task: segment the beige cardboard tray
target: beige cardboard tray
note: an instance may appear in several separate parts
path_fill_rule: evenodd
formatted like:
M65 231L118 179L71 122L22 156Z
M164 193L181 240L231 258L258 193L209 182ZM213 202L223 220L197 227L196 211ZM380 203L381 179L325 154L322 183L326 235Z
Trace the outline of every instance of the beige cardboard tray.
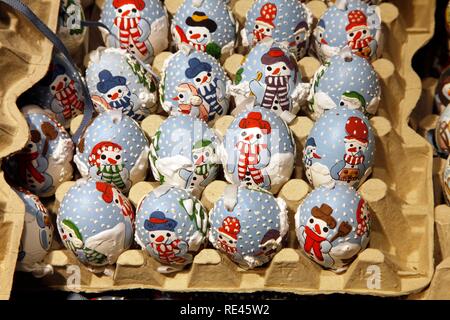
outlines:
M51 43L44 38L28 21L5 5L0 4L0 134L0 159L24 146L28 138L28 130L26 122L17 108L16 103L17 97L44 76L47 71L51 56L52 48ZM21 200L7 185L0 168L0 299L8 299L12 285L13 277L23 225L25 207ZM28 0L23 2L28 4L31 8L51 29L55 30L60 1L49 0L43 1L34 1Z
M241 270L226 257L212 249L203 249L194 259L193 265L178 274L163 275L156 272L157 263L142 250L129 250L122 254L109 274L92 274L65 250L53 250L47 258L47 262L53 265L55 273L42 281L51 288L75 291L95 292L136 288L152 288L161 290L185 292L194 291L246 292L273 291L309 294L348 293L384 296L398 296L420 291L430 283L433 273L433 211L432 150L429 144L408 125L408 119L421 94L421 81L410 65L413 54L430 39L434 30L433 21L435 1L424 0L396 1L381 4L382 18L386 36L383 59L378 60L373 64L382 82L382 101L378 115L371 120L376 132L377 153L373 175L360 189L374 214L374 224L370 247L360 254L345 273L339 275L322 269L301 254L291 226L291 235L288 247L280 251L267 266L249 271ZM303 179L303 172L299 155L294 174L291 180L284 185L278 195L287 201L291 222L298 206L309 190L308 184ZM302 146L313 124L307 117L298 117L290 125L295 137L298 150L302 150ZM221 194L226 183L222 181L216 181L208 185L201 198L207 208L211 208L214 202ZM158 184L154 182L140 182L130 190L130 198L134 204ZM308 57L301 60L299 64L305 78L310 78L319 65L316 59ZM153 115L144 120L142 126L148 135L152 136L164 118ZM224 65L232 78L242 56L237 55L229 58ZM72 182L67 182L58 189L55 202L51 210L56 213L59 203ZM308 5L317 19L326 7L317 1L312 1ZM232 120L232 116L225 116L216 122L215 127L222 133ZM154 62L156 71L160 71L163 62L170 53L163 53ZM233 3L235 8L249 8L248 0L241 0ZM167 7L172 2L166 1Z

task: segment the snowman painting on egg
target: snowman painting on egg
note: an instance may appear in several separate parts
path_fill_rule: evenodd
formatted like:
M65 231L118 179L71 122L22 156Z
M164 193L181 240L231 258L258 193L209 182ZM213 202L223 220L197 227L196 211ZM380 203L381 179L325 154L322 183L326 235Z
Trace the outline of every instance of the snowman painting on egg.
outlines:
M273 31L275 27L274 23L277 13L277 6L273 3L266 3L261 7L260 12L260 16L256 18L253 30L253 37L252 41L253 45L262 40L268 38L272 38Z
M366 14L361 10L353 10L348 13L348 23L345 28L347 35L348 44L354 53L362 57L366 58L370 58L377 49L378 43L371 34L370 29L368 25L367 18Z

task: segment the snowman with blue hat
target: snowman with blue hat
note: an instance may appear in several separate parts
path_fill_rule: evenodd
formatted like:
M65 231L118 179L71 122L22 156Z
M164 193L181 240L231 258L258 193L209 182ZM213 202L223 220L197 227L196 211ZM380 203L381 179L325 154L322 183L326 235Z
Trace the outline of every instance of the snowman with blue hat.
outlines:
M192 260L192 256L188 254L189 246L185 241L178 239L175 229L178 223L176 220L169 218L161 211L154 211L144 223L144 227L149 233L149 243L146 244L146 249L159 261L164 264L173 264L184 265L190 263Z
M133 93L131 91L127 85L127 81L125 77L121 76L113 76L109 70L103 70L98 74L99 80L97 84L97 90L102 94L102 98L106 100L107 104L113 109L121 109L122 113L140 122L145 116L145 110L137 105L138 97Z
M225 97L225 85L223 81L214 76L212 69L212 65L209 63L200 61L197 57L190 59L188 62L189 66L185 71L185 75L187 78L192 80L200 96L208 106L208 121L214 119L216 114L222 115L224 110L228 109L228 103Z

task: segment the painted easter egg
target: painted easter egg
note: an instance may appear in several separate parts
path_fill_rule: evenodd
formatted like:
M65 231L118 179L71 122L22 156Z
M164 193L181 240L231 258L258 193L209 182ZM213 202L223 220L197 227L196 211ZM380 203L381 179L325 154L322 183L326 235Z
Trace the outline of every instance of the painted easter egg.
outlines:
M340 1L339 5L333 5L326 10L319 20L313 34L313 43L316 54L322 62L328 61L331 56L338 54L340 50L347 46L356 54L369 60L373 60L379 57L381 53L381 48L380 44L381 36L381 19L378 6L373 5L369 5L359 0Z
M100 28L105 43L107 47L126 49L136 57L146 63L151 63L154 57L168 47L168 37L169 27L168 16L160 0L106 0L99 20L108 27L111 33L104 29Z
M228 91L229 81L223 69L217 61L212 57L205 53L197 51L191 51L187 53L183 51L179 51L166 60L163 73L162 79L160 83L160 96L161 104L166 112L173 115L184 114L198 118L207 122L213 121L218 117L227 113L229 106L229 95Z
M230 259L244 268L254 268L269 262L273 257L283 246L289 230L286 205L284 201L261 189L253 189L244 187L228 186L233 192L226 192L215 204L209 215L210 228L209 235L209 240L216 249L226 254Z
M349 52L343 52L330 58L330 60L320 67L313 77L310 92L308 98L309 111L314 119L320 118L324 111L340 106L359 110L368 115L374 115L378 108L381 92L378 76L370 63L365 59Z
M450 127L449 129L450 121L450 106L447 106L441 114L438 121L436 125L435 133L435 137L437 152L440 156L444 158L448 157L450 150Z
M450 103L450 67L448 67L441 73L435 92L435 102L438 113L441 114Z
M101 267L114 264L121 253L128 249L133 241L133 233L134 213L131 203L119 190L110 184L100 181L80 179L66 193L61 203L57 220L58 231L64 246L73 253L80 262L91 268Z
M54 228L52 220L47 210L36 195L35 195L23 188L20 187L13 189L24 203L25 207L25 212L24 223L18 256L18 262L15 270L30 272L37 277L41 277L52 272L52 267L43 263L43 261L51 247L53 240L53 234Z
M74 147L73 143L69 135L63 127L51 116L44 110L35 105L30 105L23 108L22 112L28 125L30 132L25 148L9 157L5 162L5 171L9 179L17 185L21 186L40 197L48 197L54 195L57 187L62 183L72 178L73 169L70 163L73 157Z
M326 268L332 269L338 272L344 271L360 252L366 248L370 239L371 223L371 216L367 204L355 189L344 182L338 182L331 189L324 186L314 189L304 200L298 208L295 217L295 228L301 251L311 259Z
M250 187L259 187L270 191L276 194L282 186L290 177L293 170L296 151L295 143L291 132L284 121L274 113L266 109L257 107L250 111L244 112L238 115L229 127L221 144L218 153L224 168L225 177L229 183L239 184Z
M97 116L90 125L86 129L77 146L74 161L83 177L90 177L96 180L112 184L119 189L126 193L132 185L145 179L148 167L148 163L149 143L143 131L134 120L118 111L107 111Z
M322 185L330 186L334 185L336 181L344 181L353 186L357 187L364 181L371 172L374 159L375 147L375 141L372 127L368 119L362 112L344 107L337 107L324 113L318 120L313 127L306 141L303 151L303 162L307 178L311 184L315 187Z
M206 240L208 219L206 211L200 202L186 190L170 186L164 185L155 189L144 197L139 203L136 216L136 242L144 249L155 259L163 265L158 268L158 271L164 273L179 271L185 266L191 263L193 259L193 255L203 247Z
M227 5L227 1L219 0L184 0L172 20L171 31L174 40L179 48L186 47L190 47L198 51L202 51L207 53L218 59L223 55L228 56L232 54L235 46L237 29L235 20Z
M72 54L76 54L80 47L83 43L86 38L87 29L81 25L81 22L85 20L85 16L83 7L79 0L63 0L60 5L60 9L58 17L58 25L57 34L68 50Z
M142 121L148 114L157 112L157 87L150 68L142 64L131 55L124 50L113 48L100 48L90 54L90 61L86 73L86 79L89 90L97 111L101 113L107 110L121 110L123 114L131 117L137 121Z
M171 116L164 121L152 139L149 157L154 178L162 184L167 184L186 189L192 192L195 196L199 196L203 190L210 182L214 180L217 174L219 161L216 154L218 139L213 130L209 128L206 123L198 119L184 115Z
M270 39L279 43L284 43L294 55L296 60L300 60L306 53L308 49L311 31L312 15L307 7L299 1L281 0L256 0L246 15L245 29L241 33L243 40L243 44L253 46L260 41Z
M71 120L78 115L83 113L85 105L85 101L80 84L76 80L75 76L70 70L68 61L61 53L54 53L51 60L49 68L45 77L32 87L24 98L30 103L35 104L54 113L55 119L66 128L69 128Z
M301 81L301 75L294 57L286 48L279 44L266 41L257 44L243 60L241 66L238 70L235 79L235 83L231 88L231 93L234 97L236 102L236 112L250 109L255 105L272 111L279 115L286 111L294 115L299 111L301 102L305 100L308 93L307 89Z

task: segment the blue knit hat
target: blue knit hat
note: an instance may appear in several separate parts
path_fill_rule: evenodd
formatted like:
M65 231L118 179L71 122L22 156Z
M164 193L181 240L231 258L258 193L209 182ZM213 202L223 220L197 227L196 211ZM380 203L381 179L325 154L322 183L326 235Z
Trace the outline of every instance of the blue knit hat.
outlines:
M185 74L187 78L192 79L196 77L199 73L204 72L204 71L209 72L212 70L212 66L208 63L206 62L202 62L197 58L192 58L188 61L189 67L186 69Z
M311 146L312 147L316 147L316 145L315 141L313 137L309 137L311 138L308 138L306 142L305 147Z
M153 231L166 230L171 231L173 232L178 222L173 219L167 218L163 212L159 211L155 211L150 215L149 219L144 222L144 228L148 231Z
M97 89L100 93L104 94L110 90L111 89L117 86L122 86L126 85L126 78L122 76L113 76L110 71L106 70L102 70L99 74L99 78L100 82L97 85Z

